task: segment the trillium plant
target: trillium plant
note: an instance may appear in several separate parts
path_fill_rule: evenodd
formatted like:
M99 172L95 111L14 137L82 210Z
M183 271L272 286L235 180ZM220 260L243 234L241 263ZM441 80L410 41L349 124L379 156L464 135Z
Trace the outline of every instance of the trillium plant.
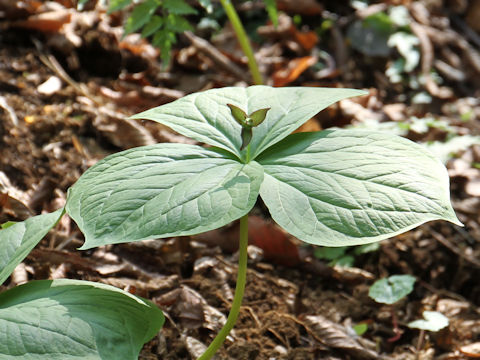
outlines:
M200 359L210 359L222 344L236 321L245 288L247 263L247 217L260 195L273 218L286 231L307 243L326 246L344 246L364 244L388 238L431 220L444 219L461 226L450 204L448 175L443 165L422 147L406 139L392 135L361 130L329 130L318 132L292 133L322 109L342 99L366 94L361 90L328 88L250 86L246 88L223 88L192 94L171 103L137 114L132 118L156 121L207 146L166 143L134 148L108 156L86 171L69 191L65 208L49 214L43 214L0 230L0 283L5 281L14 268L56 223L66 211L86 237L82 250L104 245L178 236L186 236L213 230L240 218L239 264L235 294L227 322ZM164 321L161 311L149 301L105 285L73 280L31 281L0 294L0 357L30 359L135 359L142 345L157 333Z

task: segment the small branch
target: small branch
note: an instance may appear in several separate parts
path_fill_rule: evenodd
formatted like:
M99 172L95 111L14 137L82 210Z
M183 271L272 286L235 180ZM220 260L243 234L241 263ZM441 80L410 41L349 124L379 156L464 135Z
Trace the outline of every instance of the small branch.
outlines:
M248 82L250 81L246 75L245 71L241 69L232 62L228 57L223 54L210 43L207 41L195 35L189 31L185 31L184 34L193 46L199 51L207 56L217 65L230 73L234 75L238 78Z

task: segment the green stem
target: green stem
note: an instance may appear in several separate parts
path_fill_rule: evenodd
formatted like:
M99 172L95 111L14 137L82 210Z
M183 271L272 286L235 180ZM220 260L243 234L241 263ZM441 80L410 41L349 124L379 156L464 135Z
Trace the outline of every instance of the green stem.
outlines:
M248 65L253 78L254 83L257 85L263 85L263 80L258 68L251 46L249 39L235 9L230 0L220 0L221 3L228 17L231 22L241 47L248 60Z
M244 293L246 281L247 267L248 226L248 213L240 219L239 257L237 279L235 293L229 314L226 323L206 350L197 360L207 360L212 358L213 356L222 345L235 324L238 316Z

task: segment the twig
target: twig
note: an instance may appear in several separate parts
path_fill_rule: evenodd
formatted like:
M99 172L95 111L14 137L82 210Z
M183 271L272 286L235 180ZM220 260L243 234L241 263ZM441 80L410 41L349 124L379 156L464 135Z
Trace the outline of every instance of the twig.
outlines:
M86 87L78 83L71 78L56 59L54 56L48 53L43 49L43 45L36 39L33 38L32 40L36 47L39 52L39 57L42 62L55 73L63 80L70 85L79 93L93 101L97 105L102 105L100 101L90 93Z
M460 257L464 259L472 265L473 265L480 268L480 261L468 255L464 254L461 250L456 247L448 240L440 234L430 228L430 230L429 231L432 237Z
M479 49L480 47L480 35L479 35L471 28L457 15L452 15L451 18L453 21L465 34Z
M429 37L427 33L424 28L424 26L414 21L412 21L410 25L412 32L416 35L420 42L421 54L422 54L421 63L421 67L422 73L425 78L425 87L429 93L435 96L443 99L452 97L453 93L451 89L444 87L440 87L436 84L431 75L430 71L433 65L434 53L434 49Z
M210 58L215 64L234 75L238 78L246 82L250 81L246 75L246 72L237 66L228 59L228 57L223 54L207 41L195 35L191 31L186 31L184 34L191 43L196 49L204 54Z

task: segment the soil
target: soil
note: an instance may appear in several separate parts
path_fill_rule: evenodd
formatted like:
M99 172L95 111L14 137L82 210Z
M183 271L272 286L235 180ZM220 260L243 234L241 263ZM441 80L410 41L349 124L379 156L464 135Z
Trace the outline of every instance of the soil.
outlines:
M249 248L249 266L246 292L237 325L216 359L296 359L467 359L480 357L473 347L480 343L480 205L479 181L480 143L461 150L447 164L451 178L452 201L464 228L443 222L432 222L381 243L377 251L355 256L353 267L329 266L328 261L316 258L314 248L288 236L275 226L261 203L255 207L252 226L260 240L253 240ZM54 210L64 205L67 191L86 169L105 156L131 147L157 142L187 142L191 141L158 124L128 121L127 115L174 100L188 93L215 87L247 84L223 67L219 67L181 36L170 67L162 69L156 56L145 55L154 49L142 41L142 52L129 47L99 25L88 28L77 28L76 34L83 39L82 45L69 52L59 50L58 33L18 27L20 15L12 15L0 33L0 96L5 102L0 108L0 205L0 223L10 220L19 221L33 215ZM167 321L158 336L144 346L139 359L192 359L198 357L219 330L229 310L235 289L236 261L235 243L237 224L203 235L108 246L86 251L75 250L83 243L83 235L66 215L60 223L23 262L0 290L5 290L28 280L66 277L100 282L116 286L152 300L164 311ZM355 123L360 109L386 119L389 115L388 105L401 103L404 88L386 86L382 67L388 60L353 53L356 63L346 60L344 66L351 74L335 72L322 79L310 68L294 79L281 79L292 85L341 86L371 89L368 99L332 107L307 123L305 131ZM476 75L463 82L445 81L456 96L443 98L433 95L431 103L418 105L408 101L394 113L447 119L449 125L461 127L463 135L480 136L479 75L471 65L465 65L463 72ZM417 278L414 291L400 302L389 306L376 303L367 294L374 280L395 274L411 274ZM424 310L440 311L449 318L449 326L438 332L422 332L407 327L406 323L420 318ZM294 40L285 36L256 45L257 53L279 51L285 71L296 54ZM419 141L441 139L447 136L442 129L431 127L426 133L408 131L407 137ZM262 241L282 243L282 252L272 253L259 245ZM38 90L51 77L59 78L61 86L45 91ZM230 54L232 65L247 70L236 48ZM471 119L462 122L460 108L467 103ZM275 69L264 64L263 70L271 83ZM353 328L360 324L368 325L365 333L358 336ZM469 48L478 53L478 45L465 35ZM331 8L343 17L354 16L353 10L345 14L341 8ZM225 39L232 35L225 24ZM448 18L449 12L435 16ZM227 47L228 41L216 45Z

